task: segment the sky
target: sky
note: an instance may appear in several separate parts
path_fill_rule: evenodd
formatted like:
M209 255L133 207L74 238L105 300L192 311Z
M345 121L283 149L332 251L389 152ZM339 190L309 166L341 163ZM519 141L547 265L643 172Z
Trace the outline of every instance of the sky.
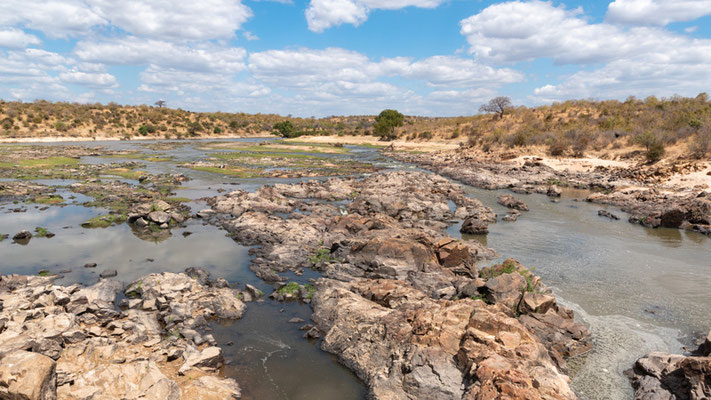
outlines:
M31 102L37 99L86 103L152 104L161 98L170 107L190 110L281 114L305 117L314 116L376 114L387 107L411 115L438 116L474 115L482 103L495 96L509 96L515 105L533 106L571 99L624 99L629 96L644 97L694 96L711 89L711 0L517 1L434 0L0 0L0 99Z

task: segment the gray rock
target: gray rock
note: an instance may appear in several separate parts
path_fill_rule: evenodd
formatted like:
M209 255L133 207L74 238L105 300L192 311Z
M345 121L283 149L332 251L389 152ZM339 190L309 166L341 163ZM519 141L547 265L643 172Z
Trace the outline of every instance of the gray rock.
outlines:
M109 269L101 272L100 275L101 278L108 278L117 276L118 274L117 270L113 269Z
M167 213L163 211L153 211L148 214L148 219L158 224L163 224L169 222L171 218L171 216Z

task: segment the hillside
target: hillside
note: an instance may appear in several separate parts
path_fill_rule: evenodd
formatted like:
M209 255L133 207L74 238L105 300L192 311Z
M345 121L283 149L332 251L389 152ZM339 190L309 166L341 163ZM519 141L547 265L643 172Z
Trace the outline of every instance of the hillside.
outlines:
M436 140L480 147L485 151L492 149L538 148L552 156L583 156L586 152L613 153L623 150L642 150L652 162L669 150L682 157L707 158L711 152L711 103L706 93L693 98L676 97L665 99L650 97L643 100L630 98L623 102L615 100L596 101L588 100L574 100L531 108L521 106L508 108L502 118L495 114L480 114L466 117L438 118L406 116L403 125L394 131L399 140L421 142ZM271 135L284 120L293 126L293 135L341 136L350 135L372 135L375 116L347 116L318 118L298 118L267 114L223 113L199 113L175 109L146 106L123 106L112 103L105 105L98 104L54 103L43 101L28 103L0 101L0 139L53 137L54 138L156 138L179 139L186 138Z

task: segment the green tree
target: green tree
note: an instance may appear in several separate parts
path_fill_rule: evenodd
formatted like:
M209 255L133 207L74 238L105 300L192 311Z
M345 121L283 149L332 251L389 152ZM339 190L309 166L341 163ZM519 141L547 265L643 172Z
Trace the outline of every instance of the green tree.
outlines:
M392 140L396 138L395 132L395 128L403 125L404 121L404 115L397 111L390 109L386 109L381 112L375 120L373 127L376 135L388 140Z
M664 156L665 152L664 144L663 143L659 136L654 133L648 131L638 135L635 139L635 141L646 148L646 158L651 162L655 162L660 160Z
M291 122L287 120L281 122L279 122L273 125L273 129L278 132L278 133L284 137L292 137L295 131L295 128Z

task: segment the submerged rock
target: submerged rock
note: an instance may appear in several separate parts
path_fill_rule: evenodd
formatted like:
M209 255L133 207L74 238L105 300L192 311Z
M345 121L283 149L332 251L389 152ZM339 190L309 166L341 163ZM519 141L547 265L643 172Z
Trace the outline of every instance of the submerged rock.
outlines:
M522 201L509 194L499 195L497 199L497 202L505 207L515 209L521 211L529 211L528 206Z

